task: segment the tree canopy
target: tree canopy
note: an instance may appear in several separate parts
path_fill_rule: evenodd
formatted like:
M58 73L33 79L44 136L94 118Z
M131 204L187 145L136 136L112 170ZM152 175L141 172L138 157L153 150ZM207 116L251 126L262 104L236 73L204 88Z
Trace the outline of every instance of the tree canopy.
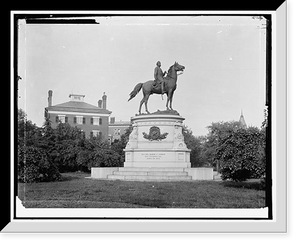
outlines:
M110 143L100 137L93 137L86 139L82 131L76 127L72 127L67 123L59 123L55 129L51 127L50 119L45 117L45 121L42 127L38 127L27 119L26 113L21 108L18 112L18 168L19 180L26 182L46 181L57 180L60 178L60 172L75 171L89 171L91 167L117 167L123 165L125 159L124 150L128 141L132 128L127 129L120 139ZM222 179L230 179L239 181L254 177L259 178L264 176L266 163L265 152L266 141L265 128L266 124L263 124L261 129L254 127L242 128L239 121L233 121L229 122L213 122L208 127L209 133L205 136L194 136L192 130L183 125L183 130L184 140L187 146L191 151L190 155L191 167L198 167L210 166L221 172Z

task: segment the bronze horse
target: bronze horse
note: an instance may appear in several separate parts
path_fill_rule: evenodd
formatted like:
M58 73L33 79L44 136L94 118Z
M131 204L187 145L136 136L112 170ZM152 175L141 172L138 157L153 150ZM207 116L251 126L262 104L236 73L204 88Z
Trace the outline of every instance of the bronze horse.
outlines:
M177 71L182 71L186 68L176 62L169 69L166 77L164 77L164 91L167 95L167 101L166 106L167 110L173 110L172 106L172 102L174 91L176 90L177 84L176 85L177 79ZM136 96L141 89L143 89L143 98L140 103L139 110L139 114L141 114L141 108L143 103L145 103L145 108L147 113L150 114L147 107L148 100L150 95L154 93L155 94L162 94L161 86L157 82L155 86L155 82L154 80L150 80L148 81L143 83L139 83L134 87L133 91L129 94L130 96L129 101ZM168 105L169 103L170 107L169 109Z

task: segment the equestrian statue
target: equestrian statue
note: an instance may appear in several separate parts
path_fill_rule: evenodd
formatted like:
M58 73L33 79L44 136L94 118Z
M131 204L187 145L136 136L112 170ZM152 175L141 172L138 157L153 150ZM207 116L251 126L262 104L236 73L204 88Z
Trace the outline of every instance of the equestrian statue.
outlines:
M166 76L164 78L165 72L163 73L160 67L162 65L158 60L157 65L154 71L155 80L150 80L146 82L142 83L138 83L130 94L130 98L127 100L129 101L136 96L141 89L143 89L143 98L140 102L139 110L139 114L141 114L141 109L143 104L145 104L146 113L150 114L147 107L148 100L150 95L155 94L162 94L160 95L167 94L167 101L166 106L167 110L173 110L172 106L173 94L176 89L177 85L176 83L178 74L176 73L180 71L183 72L185 67L181 65L176 62L170 67Z

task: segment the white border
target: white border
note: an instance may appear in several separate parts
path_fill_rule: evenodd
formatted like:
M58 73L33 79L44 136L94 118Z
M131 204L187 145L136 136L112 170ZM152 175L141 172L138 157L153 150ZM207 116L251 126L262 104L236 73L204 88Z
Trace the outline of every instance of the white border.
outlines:
M277 9L277 13L268 11L242 11L241 14L272 14L272 40L273 44L272 51L272 77L273 85L272 94L273 112L273 125L272 140L273 148L272 153L273 161L272 174L274 185L277 189L273 189L273 211L275 220L262 221L248 220L243 221L237 220L222 220L218 221L194 220L163 220L94 220L86 220L82 221L66 220L13 220L13 208L12 206L11 221L3 231L6 232L107 232L286 232L286 165L286 135L284 129L286 129L286 83L286 48L286 1ZM34 14L36 11L15 11L11 13L11 23L14 23L13 16L15 14L30 13ZM90 13L101 14L119 14L119 11L93 11ZM11 169L11 187L14 188L14 167L12 164ZM11 86L11 108L13 109L14 85L12 81ZM192 14L215 14L215 11L196 11ZM13 136L11 139L11 159L13 164L14 159L13 146L14 148ZM217 14L237 14L237 11L218 11ZM191 14L191 11L175 11L171 14ZM11 45L11 66L13 69L13 63L14 51ZM42 11L38 13L53 14L53 11ZM151 14L161 14L166 13L161 11L155 11ZM13 25L11 25L11 40L13 40ZM11 204L15 203L12 191ZM136 12L127 11L126 14L136 14ZM140 14L146 14L150 11L141 11ZM70 13L83 13L80 11L71 11ZM11 78L15 77L11 68ZM11 122L14 122L13 114L11 114ZM67 13L64 11L58 11L54 13ZM280 41L274 46L274 40ZM285 58L273 60L279 56ZM276 23L275 18L281 20ZM274 163L281 163L275 167ZM280 79L278 71L280 71ZM274 84L275 81L279 83ZM47 213L48 209L44 211Z

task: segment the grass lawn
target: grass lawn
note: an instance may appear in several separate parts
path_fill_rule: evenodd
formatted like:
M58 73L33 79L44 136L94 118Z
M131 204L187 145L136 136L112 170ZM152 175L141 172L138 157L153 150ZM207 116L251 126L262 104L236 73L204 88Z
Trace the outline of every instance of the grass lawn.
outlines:
M265 206L265 190L259 190L259 182L248 182L240 183L217 181L196 181L162 182L117 181L86 179L90 175L86 173L64 173L62 181L56 182L33 183L29 184L19 183L18 188L18 196L22 201L24 206L28 208L260 208Z

